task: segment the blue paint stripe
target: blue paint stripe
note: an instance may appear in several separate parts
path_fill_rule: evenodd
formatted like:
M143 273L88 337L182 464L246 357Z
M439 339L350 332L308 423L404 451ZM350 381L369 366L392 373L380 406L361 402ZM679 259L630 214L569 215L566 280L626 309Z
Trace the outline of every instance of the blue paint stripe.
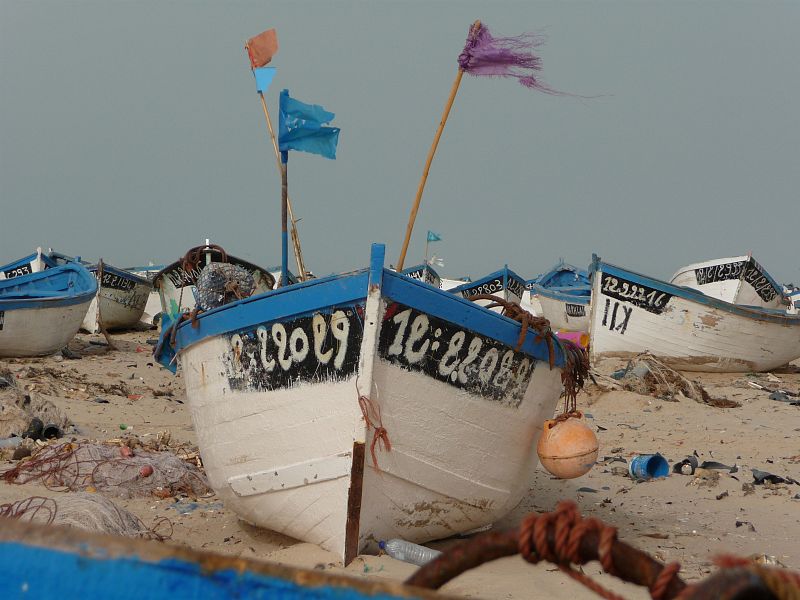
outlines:
M180 325L177 332L175 350L179 351L208 337L242 330L259 324L307 315L334 306L342 306L365 300L367 292L369 272L365 269L351 274L339 275L312 280L250 297L201 314L197 317L197 327L193 327L188 322Z
M120 269L108 264L104 263L103 268L104 273L110 273L119 277L125 279L138 283L146 285L150 285L150 283L147 279L125 270ZM96 273L98 269L98 265L92 265L89 269L92 273Z
M457 325L486 337L494 339L512 347L516 347L520 331L520 323L480 306L464 298L390 271L384 271L383 294L386 299L395 301ZM547 345L544 340L536 341L536 335L529 330L523 345L522 351L539 360L548 361L549 357ZM564 365L564 355L561 348L555 343L555 364L560 367Z
M598 259L592 263L591 272L593 277L598 271L614 276L620 277L637 284L645 285L650 287L699 304L715 308L733 314L757 320L794 326L800 326L800 315L791 315L782 310L736 305L708 296L697 290L675 285L610 264Z
M6 280L0 280L0 310L12 310L69 306L85 302L93 297L97 291L97 282L94 276L85 268L77 263L69 263L42 271Z
M385 246L382 244L373 244L371 248L369 279L370 290L375 286L381 287L382 283L382 276L385 259Z
M584 292L580 295L577 293L565 293L543 287L537 284L533 284L530 289L532 293L557 300L573 304L588 305L591 299L590 293L592 288L573 288L577 292Z
M0 547L0 598L35 598L39 600L63 600L69 598L100 598L112 600L173 600L180 598L203 600L227 600L231 598L277 599L354 600L369 598L376 600L385 600L402 597L385 593L368 593L343 585L305 585L273 575L230 569L211 571L197 564L181 559L166 559L156 562L148 562L133 556L108 558L85 552L80 554L31 546L14 542L1 542Z
M492 281L498 278L502 280L506 288L508 279L511 278L517 280L524 288L526 283L524 279L513 271L506 267L483 277L448 290L448 293L457 294L466 289L472 289L481 285Z

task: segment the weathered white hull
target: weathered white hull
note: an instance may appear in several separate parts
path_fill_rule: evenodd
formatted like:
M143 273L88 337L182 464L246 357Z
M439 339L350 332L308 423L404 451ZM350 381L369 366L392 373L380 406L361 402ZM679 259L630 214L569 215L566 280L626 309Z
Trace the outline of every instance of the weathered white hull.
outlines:
M89 296L85 301L67 306L46 306L0 311L0 357L10 357L41 356L51 354L65 347L78 331L91 301Z
M91 303L81 326L83 330L93 333L100 332L99 319L101 319L106 330L128 329L136 325L141 318L152 289L152 284L142 282L134 285L132 289L126 290L110 288L100 285L97 294Z
M537 294L532 293L530 289L526 289L523 294L522 298L520 302L520 306L535 316L543 316L543 311L541 303Z
M354 375L336 382L300 384L288 389L256 392L231 389L221 357L231 352L230 344L222 338L212 338L183 350L180 360L193 421L210 483L227 507L249 522L315 544L344 556L354 440L367 440L359 534L359 550L373 546L378 540L397 537L421 543L495 522L515 506L528 489L537 461L535 449L544 419L552 417L561 389L561 371L538 361L519 407L485 400L467 392L379 359L372 370L374 397L379 400L382 421L392 445L389 453L375 446L379 472L371 459L372 432L366 433ZM359 379L369 379L369 373L359 372Z
M783 365L800 356L800 317L778 312L736 306L689 291L600 262L594 275L591 308L590 348L592 360L605 357L629 357L647 350L676 369L692 371L744 372L769 370Z
M194 327L179 325L175 341L198 442L211 485L230 509L249 522L327 548L347 560L389 536L424 542L492 523L511 510L528 490L538 461L535 448L545 420L553 415L562 390L563 352L555 345L556 368L549 368L546 338L529 334L518 351L520 325L450 294L381 268L374 256L370 271L326 278L256 297L200 315ZM163 365L170 358L157 350Z
M155 325L154 320L158 314L160 314L162 310L162 305L160 296L158 290L151 290L148 295L144 310L140 318L140 322L147 325Z
M589 304L582 304L549 297L543 294L538 294L537 297L541 307L541 315L549 321L552 328L558 331L583 332L588 332L589 328L589 317L590 309Z

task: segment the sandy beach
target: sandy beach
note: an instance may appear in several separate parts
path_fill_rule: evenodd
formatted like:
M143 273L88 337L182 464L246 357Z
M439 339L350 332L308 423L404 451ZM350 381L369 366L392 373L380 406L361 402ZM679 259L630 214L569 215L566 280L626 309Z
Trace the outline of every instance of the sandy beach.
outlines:
M514 527L531 511L551 511L560 499L575 499L583 514L594 516L618 528L620 538L664 561L680 561L684 578L692 582L713 572L713 556L724 552L742 556L756 555L797 570L800 566L796 533L800 524L800 485L789 483L753 485L752 468L800 480L800 407L768 398L771 394L750 384L796 391L800 388L800 368L795 364L771 374L684 374L703 385L712 398L734 400L740 407L718 408L683 397L675 402L623 390L610 378L600 376L578 396L578 405L598 432L601 460L587 476L572 480L557 480L540 468L528 495L496 528ZM137 439L146 444L169 430L169 448L196 462L196 441L180 375L175 377L152 360L153 330L112 335L116 350L110 350L101 335L80 334L70 343L68 356L0 361L15 376L17 386L32 397L50 400L75 426L57 444L65 441ZM213 493L205 497L112 498L115 503L137 515L148 528L168 518L172 531L168 543L357 576L404 580L416 567L385 556L361 556L346 567L324 549L242 523ZM546 564L531 566L517 556L489 563L449 583L442 591L464 596L490 598L596 597ZM738 468L698 470L694 475L672 474L666 479L636 483L627 474L624 460L637 453L660 452L673 464L690 455ZM55 491L33 482L20 485L0 482L0 505L33 496L64 498L69 492ZM630 598L647 598L646 591L602 575L599 580ZM596 373L607 376L624 364L610 361L596 366ZM17 465L5 448L0 468L4 471ZM449 539L429 544L442 550L459 540ZM593 562L584 571L595 576L601 569Z

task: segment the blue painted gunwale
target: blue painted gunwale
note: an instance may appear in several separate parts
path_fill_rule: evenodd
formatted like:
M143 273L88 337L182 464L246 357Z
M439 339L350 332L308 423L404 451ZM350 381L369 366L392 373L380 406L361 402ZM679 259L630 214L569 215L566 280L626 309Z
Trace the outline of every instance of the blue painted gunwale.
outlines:
M151 282L146 278L140 276L125 270L117 268L111 265L104 263L103 268L104 273L110 273L119 277L144 285L151 286ZM96 264L88 267L88 270L94 274L96 274L99 266Z
M590 282L588 270L580 269L570 264L560 261L559 263L546 272L527 282L529 286L536 284L545 288L553 288L555 280L563 273L572 273L573 281L574 285L568 286L556 286L559 287L581 287L588 286Z
M382 259L383 247L373 250L370 269L362 269L354 272L312 280L260 294L199 314L194 328L188 321L178 325L174 349L176 353L209 337L233 333L271 322L310 315L319 311L328 311L335 307L343 307L366 301L370 278L374 281L382 280L382 296L388 302L394 301L455 324L475 333L494 339L510 347L516 347L520 331L519 323L452 293L384 268ZM537 336L531 331L523 343L522 351L538 360L549 361L549 351L545 340L536 340ZM553 336L554 344L554 364L560 368L565 364L565 356L557 337ZM382 279L376 275L382 269Z
M30 263L38 257L37 253L35 252L27 256L18 260L3 266L0 266L0 271L5 271L18 268ZM46 268L52 268L57 264L44 253L41 256Z
M77 263L68 263L38 272L6 280L0 280L0 311L12 310L69 306L85 302L93 297L97 291L97 280L86 268Z
M504 289L507 289L507 283L509 279L516 279L522 286L526 290L526 281L516 273L507 267L501 269L490 274L450 289L445 291L451 294L459 294L464 290L474 288L499 278L503 280Z
M574 304L589 305L591 298L591 288L567 288L575 291L573 293L560 291L565 288L560 288L556 289L543 287L534 283L530 289L532 293L568 303Z
M769 309L752 306L736 305L706 295L695 289L679 286L625 269L603 261L594 254L590 270L592 281L598 271L614 276L620 277L637 284L645 285L663 292L703 305L715 308L726 312L751 319L790 326L800 326L800 315L792 315L778 309Z

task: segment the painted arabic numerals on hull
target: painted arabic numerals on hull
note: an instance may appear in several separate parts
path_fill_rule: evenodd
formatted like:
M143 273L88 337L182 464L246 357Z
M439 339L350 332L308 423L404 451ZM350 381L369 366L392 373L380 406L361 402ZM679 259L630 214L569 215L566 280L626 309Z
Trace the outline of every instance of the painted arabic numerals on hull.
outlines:
M25 275L31 274L32 270L30 264L26 264L19 267L11 269L4 271L4 275L6 279L9 279Z
M585 305L577 304L565 303L565 311L567 316L576 317L586 317L586 309Z
M601 307L603 313L601 325L624 336L627 329L633 312L633 306L643 309L654 314L662 314L672 295L642 284L637 284L618 277L603 273L601 281L601 294L607 297Z
M509 277L507 283L507 288L509 293L521 299L523 295L525 290L525 286L524 282L516 279L512 277Z
M355 307L347 307L324 314L319 313L289 321L265 324L230 336L230 348L225 358L229 383L232 389L253 391L270 390L293 387L302 383L316 383L344 380L356 371L360 350L363 327Z
M748 263L745 273L744 280L751 285L762 300L769 302L775 298L778 294L769 279L764 274L759 264L752 259Z
M695 275L698 285L705 285L719 281L734 280L740 277L746 261L737 261L739 262L721 264L695 269Z
M133 289L136 284L134 281L113 273L104 270L102 277L101 286L107 288L115 289L125 291L129 291Z
M504 288L502 279L498 278L488 282L484 283L474 287L462 290L461 295L465 298L469 298L476 295L501 293Z
M379 356L383 359L411 371L421 372L430 377L486 398L517 407L522 401L535 365L533 359L494 340L473 333L454 324L398 304L392 304L387 308L381 330L378 348Z

